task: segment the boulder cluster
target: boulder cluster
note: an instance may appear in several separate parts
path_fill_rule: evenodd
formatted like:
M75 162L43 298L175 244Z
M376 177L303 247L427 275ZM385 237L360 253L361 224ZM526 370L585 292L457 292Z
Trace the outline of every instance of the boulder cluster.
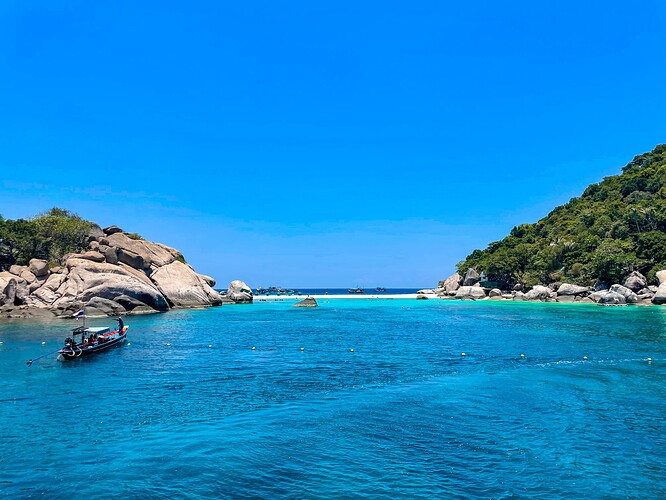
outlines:
M425 299L433 297L449 299L474 300L484 299L496 300L559 302L580 302L595 303L603 305L615 305L638 304L642 305L661 304L666 304L666 270L659 271L656 275L660 286L649 285L646 278L641 273L634 271L626 279L623 284L614 284L610 286L599 282L592 287L581 286L567 283L552 283L547 286L537 285L528 290L519 283L511 290L483 287L479 275L474 269L470 269L463 277L456 273L445 280L439 282L437 289L427 290L420 290L416 297L420 299Z
M253 299L251 289L240 280L233 281L225 294L214 290L215 279L198 273L186 263L180 252L168 246L132 237L115 225L102 229L95 225L88 235L89 248L84 252L69 254L63 258L64 265L50 269L46 260L32 259L27 266L15 265L0 273L0 315L6 317L19 317L34 316L34 310L47 310L56 316L69 317L73 312L85 307L87 317L148 313L168 310L172 308L194 308L236 303L251 303Z

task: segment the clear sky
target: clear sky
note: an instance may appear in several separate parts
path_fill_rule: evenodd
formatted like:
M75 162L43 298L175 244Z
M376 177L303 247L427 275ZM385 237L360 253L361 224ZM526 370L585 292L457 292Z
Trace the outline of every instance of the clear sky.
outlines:
M0 212L5 218L26 218L58 205L104 226L114 224L180 250L197 271L217 278L220 288L239 278L252 286L431 287L455 271L455 265L473 250L505 236L514 225L535 221L607 175L617 174L632 157L666 141L666 7L663 1L456 2L438 1L154 1L3 0L0 4Z

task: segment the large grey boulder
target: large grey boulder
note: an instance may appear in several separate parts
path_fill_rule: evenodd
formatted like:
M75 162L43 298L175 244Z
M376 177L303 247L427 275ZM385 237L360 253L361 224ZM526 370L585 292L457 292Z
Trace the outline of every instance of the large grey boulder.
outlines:
M585 287L566 283L562 283L557 290L557 296L570 296L583 295L588 293L593 290L589 287Z
M17 282L16 278L12 277L6 279L0 278L0 305L15 305L15 299L17 286Z
M552 291L548 287L540 285L536 285L524 295L524 300L532 301L536 301L538 300L543 301L549 299L551 296Z
M202 280L212 288L215 287L216 283L216 280L209 276L204 275L202 274L198 274L199 278Z
M46 260L38 259L30 259L28 266L31 272L37 277L39 277L47 275L49 271L48 267L48 263Z
M438 288L443 289L444 292L450 292L457 291L460 287L463 278L460 274L456 273L450 276L446 280L438 282Z
M66 279L66 274L55 273L48 276L46 281L41 287L30 294L28 304L39 307L51 306L59 297L57 291Z
M476 286L461 286L456 292L455 297L458 299L468 300L470 299L475 300L482 299L486 298L486 294L483 288Z
M20 276L21 274L24 270L28 270L28 267L15 264L9 267L8 272L15 275L16 276Z
M470 268L466 273L462 284L464 286L472 286L480 282L480 276L474 268Z
M133 268L138 270L142 270L150 267L150 262L146 263L143 257L130 250L122 248L119 248L117 253L119 261Z
M116 316L124 314L127 312L121 304L113 300L100 297L93 297L86 306L86 315L93 317L93 313L89 312L89 308L93 308L100 312L99 316Z
M58 290L59 298L53 303L53 307L66 309L76 302L88 303L94 296L112 300L119 295L127 295L159 311L169 310L169 306L166 299L163 295L144 273L124 264L114 265L106 263L99 263L79 258L69 258L66 264L69 270L67 279Z
M597 301L598 304L607 305L622 305L626 304L626 298L621 294L610 290L606 291L596 292L600 294Z
M662 304L666 304L666 282L662 282L660 285L652 298L652 303L655 304L661 305Z
M127 311L133 312L137 309L149 308L148 306L139 300L136 299L123 294L115 297L113 301L118 303L121 306Z
M118 264L119 261L118 256L118 248L116 247L106 247L104 251L104 254L106 262L112 264Z
M96 262L104 262L105 260L105 256L100 253L96 251L90 251L86 252L79 255L78 258L90 260Z
M219 305L222 300L220 294L211 288L190 266L179 261L174 261L157 269L150 275L150 279L154 282L159 290L173 307L202 307L215 305Z
M657 272L656 271L656 276L660 285L666 283L666 270L661 270Z
M241 280L233 280L230 284L225 296L235 303L253 303L253 294L250 287Z
M627 278L625 281L624 286L634 292L637 292L644 288L648 286L647 278L639 272L633 271Z
M168 246L143 240L137 240L130 238L125 233L115 233L108 236L109 246L114 246L119 248L119 257L121 261L120 252L125 252L142 258L144 262L147 262L154 267L160 267L171 263L177 260L184 261L182 254L178 251Z
M637 295L633 291L626 287L618 284L611 285L610 292L617 293L621 295L625 298L626 303L636 303L641 302Z
M113 225L107 227L103 229L103 233L108 236L119 233L122 233L123 231L120 227Z
M47 280L48 276L42 276L37 278L34 281L28 285L28 290L29 294L33 293L34 292L40 288Z
M98 224L94 224L89 231L88 236L88 241L98 241L106 236L105 235L105 234Z
M488 294L488 295L490 298L497 297L502 297L502 292L501 290L497 288L492 288Z

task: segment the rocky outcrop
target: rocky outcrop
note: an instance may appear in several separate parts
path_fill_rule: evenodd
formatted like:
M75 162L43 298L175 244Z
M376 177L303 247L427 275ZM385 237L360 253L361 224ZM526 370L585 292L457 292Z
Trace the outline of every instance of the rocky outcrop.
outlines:
M589 287L585 287L566 283L562 283L557 290L557 296L568 296L587 295L594 290Z
M486 298L486 294L483 288L476 286L461 286L456 292L455 296L457 299L470 300L475 300L482 299Z
M539 285L536 285L524 295L524 300L533 301L544 301L551 298L552 291L547 287Z
M185 308L218 305L222 304L222 298L219 293L211 288L190 266L179 261L174 261L156 269L149 277L153 281L172 307Z
M303 300L294 304L293 303L293 307L318 307L318 303L316 301L313 297L308 297Z
M31 259L28 266L30 271L37 277L41 277L47 275L49 271L48 266L48 262L44 260L38 259Z
M666 304L666 282L662 281L657 290L652 298L652 303L659 305Z
M466 272L462 285L465 286L472 286L480 282L480 276L477 271L473 268L471 268Z
M199 274L185 262L180 252L168 246L131 237L116 226L109 226L103 230L95 225L88 235L88 249L84 252L65 255L64 266L49 270L46 260L32 259L27 266L12 265L9 271L0 272L0 306L15 311L17 307L21 307L20 317L28 317L27 310L38 309L49 310L57 316L70 316L73 311L85 306L87 316L98 316L165 311L171 308L186 308L215 306L225 303L252 303L252 291L243 281L232 281L227 297L214 290L215 280L211 277Z
M637 292L647 287L648 285L647 279L640 273L634 270L627 278L625 281L624 286L634 292Z
M666 270L661 270L656 273L656 278L658 279L659 285L666 283Z
M240 304L251 303L253 302L253 293L250 287L240 280L233 280L230 284L228 289L226 293L226 297L234 303Z
M604 305L626 305L626 299L622 294L608 290L596 292L589 296L599 304Z
M456 291L460 288L463 278L458 273L454 273L454 274L450 276L445 280L438 283L438 292L440 289L444 292L452 292Z
M626 303L636 303L641 302L637 295L633 291L626 287L618 284L611 285L610 292L618 293L624 297Z

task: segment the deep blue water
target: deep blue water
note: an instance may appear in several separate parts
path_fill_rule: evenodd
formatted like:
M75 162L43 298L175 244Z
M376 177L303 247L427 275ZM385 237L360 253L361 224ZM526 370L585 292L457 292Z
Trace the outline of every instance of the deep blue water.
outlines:
M62 321L40 326L21 322L0 325L0 495L11 497L94 498L653 498L666 498L666 308L604 308L594 305L579 305L399 300L329 300L316 309L292 308L292 302L269 302L128 318L130 344L92 358L59 364L52 355L27 367L26 360L56 349L74 323ZM111 326L112 320L90 320L93 326Z

